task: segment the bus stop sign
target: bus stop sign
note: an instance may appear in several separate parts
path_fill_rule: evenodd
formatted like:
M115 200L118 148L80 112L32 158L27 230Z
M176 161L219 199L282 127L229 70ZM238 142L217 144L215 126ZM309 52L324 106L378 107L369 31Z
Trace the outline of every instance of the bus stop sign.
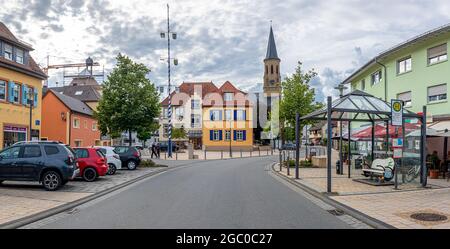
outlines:
M391 125L396 126L402 126L403 124L403 120L402 122L403 116L403 101L399 100L391 100Z

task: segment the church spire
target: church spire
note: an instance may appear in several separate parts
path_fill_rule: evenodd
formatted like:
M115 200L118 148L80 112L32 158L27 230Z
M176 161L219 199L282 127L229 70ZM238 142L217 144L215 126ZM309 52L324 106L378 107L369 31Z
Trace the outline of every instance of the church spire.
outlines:
M266 57L265 59L279 59L278 56L275 41L273 33L272 24L270 26L270 31L268 43Z

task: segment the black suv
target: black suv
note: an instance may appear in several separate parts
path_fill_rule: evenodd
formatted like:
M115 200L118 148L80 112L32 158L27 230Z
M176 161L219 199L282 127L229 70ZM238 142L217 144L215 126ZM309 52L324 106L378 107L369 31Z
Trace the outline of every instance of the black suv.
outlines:
M137 168L141 161L141 154L139 150L135 147L125 146L115 146L114 152L119 155L121 161L123 166L125 166L130 170L134 170Z
M54 191L74 178L80 172L75 161L75 156L71 148L63 144L55 142L22 142L0 151L0 184L4 181L8 180L13 181L37 181L41 183L47 191Z

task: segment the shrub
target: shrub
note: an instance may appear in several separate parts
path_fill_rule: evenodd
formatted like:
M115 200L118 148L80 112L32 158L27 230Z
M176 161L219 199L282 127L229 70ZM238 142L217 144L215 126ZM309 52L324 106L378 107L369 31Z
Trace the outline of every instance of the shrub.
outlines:
M159 165L154 162L151 160L145 160L141 161L141 162L139 166L143 168L161 167L169 167L165 165Z

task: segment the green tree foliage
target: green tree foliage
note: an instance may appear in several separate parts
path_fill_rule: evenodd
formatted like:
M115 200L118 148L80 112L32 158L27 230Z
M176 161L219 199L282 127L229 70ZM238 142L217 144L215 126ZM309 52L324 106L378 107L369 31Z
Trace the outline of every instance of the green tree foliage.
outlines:
M108 134L119 134L123 131L134 132L149 132L154 122L154 119L160 115L160 107L158 95L154 86L146 76L150 71L144 64L136 63L126 56L119 54L117 57L117 63L115 67L104 83L102 97L100 101L95 115L99 122L99 128L103 135Z
M187 137L187 135L185 130L182 126L182 128L173 128L172 131L172 138L175 139L183 139Z
M305 73L302 69L302 63L298 61L298 65L294 74L290 77L286 77L282 84L282 97L280 105L280 121L283 126L287 126L281 131L286 131L281 135L286 139L295 137L295 122L296 112L300 113L300 117L308 114L322 107L324 104L315 102L315 92L309 85L312 79L318 75L313 69ZM300 123L301 131L303 126L311 123L306 121L305 121Z

